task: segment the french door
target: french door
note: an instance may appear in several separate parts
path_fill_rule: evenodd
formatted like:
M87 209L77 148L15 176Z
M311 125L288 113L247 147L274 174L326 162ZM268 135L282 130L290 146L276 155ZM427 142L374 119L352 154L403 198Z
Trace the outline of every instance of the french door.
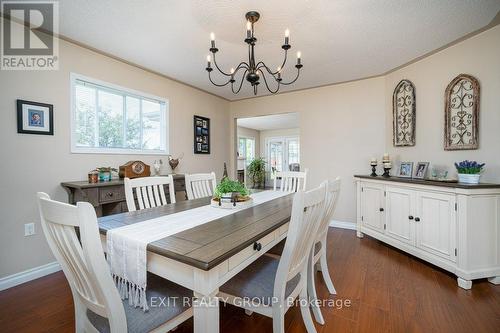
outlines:
M297 171L300 167L300 145L299 136L293 137L282 137L268 138L266 141L266 159L268 163L266 165L268 172L268 180L266 180L267 185L272 183L272 175L277 171Z

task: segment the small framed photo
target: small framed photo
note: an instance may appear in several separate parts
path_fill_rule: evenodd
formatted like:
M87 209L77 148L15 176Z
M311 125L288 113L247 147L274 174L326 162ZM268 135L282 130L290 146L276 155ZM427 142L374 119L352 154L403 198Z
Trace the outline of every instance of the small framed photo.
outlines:
M49 135L53 135L54 131L53 124L53 105L22 100L17 100L17 119L18 133L29 134Z
M413 162L401 162L398 174L399 177L410 178L412 178L413 172Z
M205 117L198 116L194 115L194 154L210 154L210 119Z
M429 165L429 162L418 162L416 166L415 171L414 178L419 179L424 179L426 176Z

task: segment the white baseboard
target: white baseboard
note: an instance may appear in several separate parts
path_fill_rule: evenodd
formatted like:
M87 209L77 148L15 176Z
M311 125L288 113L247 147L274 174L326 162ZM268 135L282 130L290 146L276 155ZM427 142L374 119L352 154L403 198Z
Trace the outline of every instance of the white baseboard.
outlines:
M21 272L4 277L0 279L0 291L16 286L35 279L48 275L61 270L61 268L58 262L53 262L40 266Z
M332 219L329 226L332 227L341 228L343 229L356 230L356 223L343 221L333 220Z

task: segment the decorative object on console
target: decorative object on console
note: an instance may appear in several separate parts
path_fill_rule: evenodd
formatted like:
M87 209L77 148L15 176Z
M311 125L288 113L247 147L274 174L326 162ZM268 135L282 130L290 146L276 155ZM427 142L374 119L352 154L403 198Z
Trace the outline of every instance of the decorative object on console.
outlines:
M99 172L97 170L93 170L88 173L88 181L90 184L94 184L99 182Z
M119 174L120 178L126 178L126 177L131 179L141 177L147 177L151 175L150 168L150 166L141 161L130 161L125 164L119 167Z
M173 173L175 173L175 169L178 165L181 159L182 159L184 155L182 152L181 154L178 158L174 159L171 155L168 156L169 164Z
M390 177L390 171L392 167L392 162L391 164L390 158L388 153L385 153L383 154L382 163L384 171L384 172L382 176L385 177Z
M398 177L408 178L412 178L413 172L413 162L401 162L398 174Z
M480 176L480 172L481 173L485 165L485 163L480 164L475 161L470 161L466 160L459 163L454 163L458 173L458 179L460 183L475 184L479 184Z
M376 172L376 168L378 164L377 159L374 157L372 157L370 163L370 164L372 168L372 172L370 176L375 177L377 176Z
M163 164L163 162L160 158L159 160L155 160L153 164L154 170L156 176L159 176L161 172L161 167Z
M416 167L415 169L415 173L413 178L420 179L425 179L429 165L429 162L418 162Z
M194 154L210 154L210 119L205 117L198 116L194 115Z
M233 208L250 204L252 199L249 195L248 189L241 183L237 181L231 180L228 178L224 178L217 186L215 189L214 194L211 205L215 207L226 208Z
M248 45L248 62L242 61L236 67L236 69L232 68L228 73L220 69L216 61L216 53L219 51L215 44L215 35L211 32L211 46L209 50L212 54L207 56L207 65L206 69L210 82L216 86L221 87L231 84L231 89L234 94L238 94L242 87L245 78L252 86L254 95L257 95L257 88L260 82L258 81L262 78L267 89L271 93L277 93L282 85L291 85L299 78L300 70L303 66L301 63L301 53L297 51L297 62L295 66L297 73L295 78L289 82L282 82L282 70L286 63L288 50L292 47L289 43L289 29L285 31L284 43L281 47L284 51L284 59L281 65L275 71L270 69L263 61L256 61L254 49L258 39L254 35L254 24L260 19L260 14L255 11L246 12L247 28L246 37L244 40ZM212 59L216 68L228 81L219 84L213 81L210 74L213 70L211 64ZM243 72L240 83L237 83L235 90L234 83L240 70ZM276 88L270 87L266 77L276 82Z
M111 181L112 177L112 172L116 172L119 171L115 168L109 167L99 167L95 169L95 170L97 173L98 171L99 181L104 182Z
M412 82L408 80L401 80L396 87L393 94L393 142L394 146L415 146L416 118L416 109L415 88Z
M23 134L54 135L53 116L53 105L22 100L17 100L17 132Z
M478 149L479 125L480 88L478 80L470 75L460 74L450 82L446 89L445 96L445 115L444 150L467 150Z

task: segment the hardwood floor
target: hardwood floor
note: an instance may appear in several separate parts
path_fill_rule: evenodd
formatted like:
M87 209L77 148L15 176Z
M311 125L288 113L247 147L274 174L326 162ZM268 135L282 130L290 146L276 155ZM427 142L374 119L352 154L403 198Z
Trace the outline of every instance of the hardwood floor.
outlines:
M331 228L328 237L330 270L338 295L330 298L318 272L317 278L318 296L326 300L331 299L342 303L343 307L323 308L326 325L316 325L318 333L343 332L468 332L480 333L487 332L500 332L500 286L495 286L484 280L475 281L472 290L466 291L456 286L456 277L369 237L358 239L353 231ZM74 328L74 316L71 292L61 271L0 293L0 332L71 332ZM240 308L221 305L221 332L256 333L273 331L271 319L255 314L247 317ZM305 332L299 308L291 308L285 318L288 333ZM177 333L192 332L192 319L179 326Z

